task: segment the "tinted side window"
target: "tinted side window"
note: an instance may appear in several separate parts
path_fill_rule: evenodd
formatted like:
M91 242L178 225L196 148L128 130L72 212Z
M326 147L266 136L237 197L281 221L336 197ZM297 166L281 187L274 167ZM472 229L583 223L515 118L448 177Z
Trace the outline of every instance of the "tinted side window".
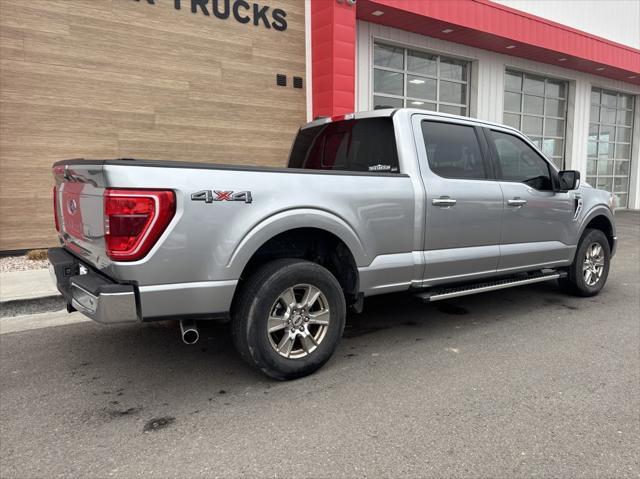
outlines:
M289 161L289 168L370 172L399 173L399 164L393 124L391 118L370 118L366 119L340 121L301 130L294 142Z
M548 163L531 147L518 137L508 134L495 131L491 131L490 136L493 141L497 155L498 165L503 180L510 181L521 182L533 188L540 190L552 190L551 178Z
M467 179L486 179L487 175L476 133L474 127L448 123L423 121L422 128L430 169L437 175L448 178Z

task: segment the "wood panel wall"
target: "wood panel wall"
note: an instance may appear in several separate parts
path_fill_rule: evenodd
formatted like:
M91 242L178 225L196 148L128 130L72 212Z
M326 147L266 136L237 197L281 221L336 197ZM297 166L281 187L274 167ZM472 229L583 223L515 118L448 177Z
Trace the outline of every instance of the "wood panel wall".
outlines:
M69 158L112 158L123 157L245 164L284 165L294 133L306 117L305 89L292 89L292 76L305 77L304 1L298 0L255 0L256 4L286 10L287 29L283 31L226 20L191 12L190 0L182 0L182 8L176 11L173 0L116 0L0 0L0 251L52 246L56 243L52 214L52 180L50 167L53 162ZM276 72L288 75L288 87L276 87Z

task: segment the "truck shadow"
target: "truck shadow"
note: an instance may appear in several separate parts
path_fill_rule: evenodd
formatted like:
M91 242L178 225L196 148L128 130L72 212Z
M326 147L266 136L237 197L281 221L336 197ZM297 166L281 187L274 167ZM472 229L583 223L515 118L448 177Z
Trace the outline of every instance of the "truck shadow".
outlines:
M197 345L187 346L180 341L178 322L163 322L106 328L92 323L61 327L68 329L65 346L72 355L71 362L80 365L87 362L109 377L109 382L127 377L128 384L157 380L167 384L176 382L186 385L195 381L219 386L225 390L233 384L267 384L271 381L243 363L233 348L228 325L204 321L199 323L201 338ZM362 314L349 313L341 345L334 360L328 365L335 364L347 349L354 355L358 348L385 343L391 340L395 343L422 341L426 343L441 336L454 337L466 326L481 327L486 324L515 319L525 321L532 311L541 311L573 313L581 308L585 301L598 301L598 298L585 299L573 298L562 294L554 284L538 284L529 286L465 297L452 300L426 304L409 294L395 294L368 298ZM82 374L82 368L73 367L75 377L87 382L95 373ZM128 371L123 375L114 376L111 371Z
M343 338L350 339L391 328L401 328L409 326L419 330L425 335L425 339L444 330L450 332L461 324L491 322L522 315L524 319L534 309L545 308L562 308L576 311L585 300L568 296L562 293L554 282L550 282L515 288L430 303L424 303L411 294L403 293L372 297L365 300L365 309L362 315L349 314Z
M554 284L540 284L461 298L454 301L424 304L410 294L396 294L370 298L366 301L363 315L349 314L343 340L333 359L318 373L300 380L282 383L271 380L245 364L236 353L231 342L228 325L211 322L200 322L201 341L190 347L181 342L177 322L166 322L109 327L88 322L3 336L3 358L14 358L15 364L3 366L19 369L22 361L55 379L43 382L39 390L44 398L62 385L69 390L69 404L77 403L80 420L88 424L102 424L113 421L128 421L146 432L173 426L174 421L206 412L210 408L240 407L249 398L268 404L286 400L291 395L304 396L346 383L351 374L360 374L370 368L372 351L385 351L393 355L411 347L431 348L444 338L454 341L472 328L503 321L525 321L532 312L557 316L561 312L572 314L596 298L579 299L562 295ZM348 373L336 374L347 367Z

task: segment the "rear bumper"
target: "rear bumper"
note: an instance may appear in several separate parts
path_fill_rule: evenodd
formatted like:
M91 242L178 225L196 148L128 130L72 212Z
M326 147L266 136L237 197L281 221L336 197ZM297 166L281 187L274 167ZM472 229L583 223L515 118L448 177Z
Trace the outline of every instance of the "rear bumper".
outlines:
M62 248L53 248L48 251L50 265L49 269L54 283L69 305L80 312L97 322L107 324L137 322L141 320L136 298L136 286L128 284L120 284L96 273L84 265L75 257Z
M58 289L65 298L70 306L97 322L106 324L151 321L189 317L197 317L201 319L218 318L227 318L238 281L230 280L151 285L126 284L117 282L97 272L63 248L53 248L48 251L51 276Z

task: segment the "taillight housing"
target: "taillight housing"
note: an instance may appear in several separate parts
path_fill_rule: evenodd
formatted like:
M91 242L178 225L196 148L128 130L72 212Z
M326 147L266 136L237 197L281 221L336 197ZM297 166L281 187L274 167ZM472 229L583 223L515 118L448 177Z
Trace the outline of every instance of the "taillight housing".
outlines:
M104 218L106 253L113 261L135 261L144 257L156 243L174 217L176 204L174 191L169 190L117 189L106 189L104 193Z
M55 185L53 188L53 201L54 215L55 227L58 232L60 232L59 212L58 207L58 193L57 188Z

